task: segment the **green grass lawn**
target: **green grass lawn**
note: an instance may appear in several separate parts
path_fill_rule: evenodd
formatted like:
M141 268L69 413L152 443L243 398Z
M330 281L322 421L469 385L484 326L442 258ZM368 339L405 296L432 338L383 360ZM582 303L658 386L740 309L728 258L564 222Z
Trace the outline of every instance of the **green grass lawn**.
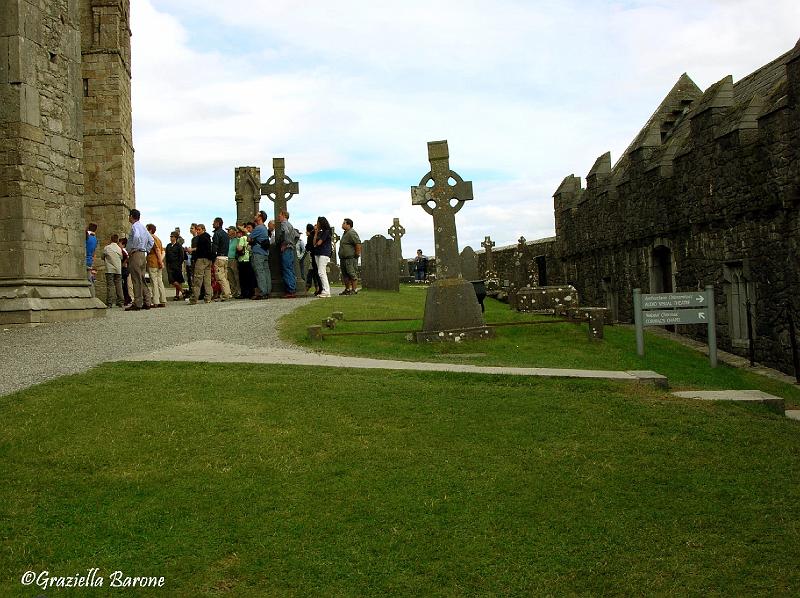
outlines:
M19 578L28 570L66 576L98 567L102 576L119 569L128 575L165 576L167 587L150 592L124 591L124 595L191 596L205 595L398 596L633 594L797 595L800 591L800 525L800 426L765 409L677 400L659 389L628 384L453 374L196 364L118 362L0 398L2 468L0 490L2 541L0 596L37 596L37 587L22 588ZM79 595L109 595L108 589Z
M359 331L421 330L426 288L402 285L400 293L363 290L353 297L337 297L308 304L281 319L281 333L286 340L308 348L330 353L401 360L523 367L542 367L621 370L652 370L668 377L670 385L675 389L758 389L787 399L787 405L800 405L800 388L722 364L712 370L707 356L664 337L646 333L644 358L637 355L633 327L619 326L605 327L604 341L589 341L586 324L579 325L568 323L496 328L497 337L492 340L434 344L418 344L406 341L403 333L368 336L331 336L312 344L307 333L308 326L318 324L335 311L342 311L346 319L393 318L419 318L413 321L393 322L339 322L333 333ZM487 323L545 321L553 318L515 312L503 303L487 298L485 317Z

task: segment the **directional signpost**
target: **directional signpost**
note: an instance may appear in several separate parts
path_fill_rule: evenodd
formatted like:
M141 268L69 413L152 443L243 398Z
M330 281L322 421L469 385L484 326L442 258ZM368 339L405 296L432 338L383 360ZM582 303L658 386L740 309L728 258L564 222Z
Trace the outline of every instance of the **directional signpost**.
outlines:
M637 352L640 356L644 356L644 339L643 326L679 325L688 324L707 324L709 357L712 368L717 366L717 360L713 285L705 286L705 292L654 294L641 294L641 289L634 289L633 294L635 326L636 330Z

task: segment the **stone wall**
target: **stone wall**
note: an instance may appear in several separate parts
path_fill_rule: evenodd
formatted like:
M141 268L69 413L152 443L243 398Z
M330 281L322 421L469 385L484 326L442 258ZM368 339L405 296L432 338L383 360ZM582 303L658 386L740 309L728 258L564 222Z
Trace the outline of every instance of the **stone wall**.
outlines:
M80 16L78 0L13 0L0 4L0 323L35 323L63 319L90 317L103 312L99 301L91 298L86 275L83 200Z
M537 279L542 286L567 282L562 271L561 265L555 254L556 240L554 236L542 239L525 242L524 259L531 264L531 268L537 275ZM494 269L497 273L501 287L507 287L514 276L515 256L518 244L493 248L492 255ZM486 272L486 250L476 251L480 272Z
M134 153L132 141L131 82L129 0L81 0L81 27L82 81L85 194L85 220L98 224L99 246L95 261L98 272L98 297L105 298L104 265L100 252L113 232L125 237L130 229L128 213L135 206L134 183ZM143 223L148 220L145 213Z
M606 306L621 320L632 321L632 289L639 287L644 293L700 290L707 284L714 284L720 349L746 355L746 302L751 301L757 360L788 372L792 371L787 324L787 313L798 314L798 204L800 200L800 112L797 101L800 84L800 45L735 84L728 76L703 92L684 74L612 169L609 153L600 157L589 173L585 190L577 176L566 177L554 196L557 259L562 263L564 281L575 284L584 304ZM705 339L703 327L683 326L677 331Z

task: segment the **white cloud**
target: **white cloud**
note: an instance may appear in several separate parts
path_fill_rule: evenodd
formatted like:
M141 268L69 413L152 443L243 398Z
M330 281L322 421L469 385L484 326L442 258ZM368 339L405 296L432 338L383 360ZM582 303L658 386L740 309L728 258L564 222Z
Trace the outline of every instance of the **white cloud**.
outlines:
M397 216L407 230L403 250L418 246L432 252L432 221L422 208L411 206L409 190L427 171L426 141L449 139L452 168L474 183L476 197L457 215L460 245L476 248L488 233L501 245L553 234L552 193L566 174L585 175L598 155L610 150L615 161L683 71L687 71L702 88L730 73L738 79L795 45L800 4L794 1L772 2L768 11L753 0L604 2L489 0L380 3L359 0L295 2L227 0L137 0L132 4L134 113L138 206L154 215L161 230L221 215L228 223L234 218L233 175L236 165L260 166L266 180L274 156L286 157L287 174L301 183L301 194L290 203L296 226L324 213L336 227L344 216L352 217L363 237L385 232Z

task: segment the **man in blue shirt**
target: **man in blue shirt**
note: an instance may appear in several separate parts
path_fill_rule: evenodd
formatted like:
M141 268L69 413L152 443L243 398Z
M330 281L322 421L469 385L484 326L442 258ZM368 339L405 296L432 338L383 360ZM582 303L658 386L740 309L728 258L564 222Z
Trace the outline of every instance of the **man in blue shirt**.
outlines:
M87 278L91 286L91 296L96 297L95 289L96 271L93 266L93 258L98 244L98 240L96 236L97 227L97 223L90 223L86 229L86 258Z
M256 300L268 298L271 291L271 276L268 262L269 250L269 233L264 223L266 219L266 212L260 211L255 217L256 226L250 234L248 242L251 247L251 263L256 276L257 287L252 299Z
M133 208L129 214L129 221L132 226L128 239L127 248L129 255L129 269L134 291L133 302L125 311L137 311L143 309L150 309L151 299L151 293L145 281L146 257L154 245L153 238L140 221L140 210Z
M289 221L289 213L283 209L278 216L278 224L275 237L277 245L280 251L282 276L285 287L285 293L284 298L296 298L295 257L296 243L299 236Z

